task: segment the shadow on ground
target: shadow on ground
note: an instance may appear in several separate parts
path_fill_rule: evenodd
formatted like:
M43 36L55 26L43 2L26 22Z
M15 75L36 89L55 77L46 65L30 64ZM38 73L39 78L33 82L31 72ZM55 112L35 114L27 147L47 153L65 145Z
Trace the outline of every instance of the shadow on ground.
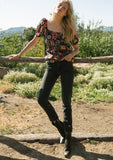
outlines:
M53 156L47 155L44 154L32 148L28 147L24 145L18 141L12 138L11 138L4 136L0 136L0 143L4 144L21 154L30 158L34 158L38 160L65 160L62 158L57 158ZM67 158L71 159L71 157L75 156L79 156L83 158L85 159L83 160L96 160L100 159L109 160L113 160L113 156L112 156L105 154L100 154L91 152L87 152L85 149L84 145L75 139L74 141L73 139L72 147L72 151L70 157ZM20 160L19 158L12 158L5 156L1 156L0 154L0 160ZM26 159L21 159L21 160L25 160ZM43 143L42 145L44 145Z

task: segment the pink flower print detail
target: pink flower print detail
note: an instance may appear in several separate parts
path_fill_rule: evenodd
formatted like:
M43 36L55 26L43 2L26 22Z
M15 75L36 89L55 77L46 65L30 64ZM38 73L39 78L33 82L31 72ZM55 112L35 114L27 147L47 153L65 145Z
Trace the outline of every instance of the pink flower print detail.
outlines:
M59 60L60 58L57 54L54 58L54 59Z
M50 39L51 39L51 35L48 35L47 38Z
M49 46L47 44L46 48L49 49Z
M69 47L68 49L69 53L71 51Z
M36 32L36 36L39 36L40 35L39 32Z
M55 50L53 50L55 49L51 50L51 53L55 54Z
M54 33L53 31L52 35L52 39L56 40L57 38L57 33Z
M60 52L57 53L60 55L62 55L62 53Z

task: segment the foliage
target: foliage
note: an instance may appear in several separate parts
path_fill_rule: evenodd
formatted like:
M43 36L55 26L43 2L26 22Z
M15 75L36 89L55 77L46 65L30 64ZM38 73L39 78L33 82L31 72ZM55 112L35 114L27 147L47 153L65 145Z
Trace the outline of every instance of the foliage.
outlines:
M15 69L13 70L19 71L23 71L28 73L32 73L36 75L38 77L42 78L42 77L44 73L46 68L46 64L44 63L45 64L41 63L43 64L38 63L34 64L35 63L24 64L24 65L20 63L19 63Z
M21 50L23 46L23 43L24 39L22 35L18 33L16 34L11 34L8 36L4 36L2 32L0 32L0 56L7 56L13 54L18 54ZM16 63L3 63L0 65L5 66L11 67L11 68L16 66Z
M83 21L81 22L80 23L80 19L78 15L76 15L76 22L77 30L79 34L79 49L80 51L78 55L76 56L83 57L93 57L104 56L108 56L112 55L113 51L113 31L104 32L103 29L105 27L101 26L101 21L93 22L95 21L89 21L89 23L86 28L85 25Z
M113 66L112 64L100 63L102 64L94 64L94 66L88 70L87 75L81 74L82 72L80 71L80 74L77 75L74 79L73 95L72 99L78 101L82 102L84 101L92 103L96 103L100 101L107 102L113 102L113 70ZM78 71L79 72L79 68Z
M24 39L22 35L20 34L11 34L8 36L3 36L3 33L0 33L0 56L6 56L10 54L15 54L19 53L22 48L23 43Z
M6 81L10 82L21 83L25 83L32 82L37 80L37 78L35 74L23 72L20 72L16 71L18 72L10 71L9 74L5 75L3 79Z
M18 54L27 44L28 43L28 39L34 35L28 35L31 33L26 33L26 36L24 32L24 35L18 33L12 34L11 34L7 36L4 35L3 32L0 32L0 56L6 56L14 54ZM37 56L40 57L44 56L44 40L45 39L41 38L38 44L27 52L24 56L37 57ZM9 62L7 63L1 63L0 66L4 66L7 67L12 68L16 67L17 63L13 62Z
M23 35L24 35L26 41L28 41L32 40L34 36L36 31L35 28L32 27L24 29Z
M45 48L44 45L44 39L42 38L40 38L40 40L37 44L37 45L32 48L28 51L27 52L24 56L31 57L43 57L44 55ZM24 44L23 49L25 47L28 42L27 40Z
M94 79L91 81L90 85L92 88L101 89L107 89L112 91L113 89L113 76L111 77L112 76L108 77L102 77Z
M89 68L75 68L76 74L75 72L74 80L73 91L72 100L79 102L83 102L96 103L101 101L106 102L113 102L113 64L101 63L102 64L97 63L99 64L93 64L93 67ZM22 72L17 71L13 71L13 75L11 76L6 75L9 78L5 78L3 79L1 87L4 87L3 84L7 84L7 80L12 82L14 83L14 86L12 90L10 91L14 91L20 95L24 97L35 98L37 98L38 93L42 77L35 77L34 74L31 74L32 77L34 77L34 79L28 78L28 73L25 74L27 75L26 77L24 72L23 76L19 74ZM60 99L61 97L61 85L59 79L58 80L55 84L50 95L50 99L53 100ZM32 72L34 72L35 65L36 65L37 68L37 63L31 67ZM15 80L14 75L16 75L16 73L18 78ZM28 71L29 69L30 65L29 67L28 65ZM27 69L26 67L25 71ZM7 86L6 86L6 87L10 88ZM8 84L9 86L9 81Z
M84 57L93 57L104 56L108 56L112 55L113 51L113 33L108 32L104 32L99 29L95 30L97 29L89 30L88 29L83 32L79 34L79 47L80 51L79 56Z
M16 93L23 97L32 98L36 98L38 95L39 87L39 83L37 82L33 83L35 82L30 82L28 83L20 84L20 83L15 86L15 89Z

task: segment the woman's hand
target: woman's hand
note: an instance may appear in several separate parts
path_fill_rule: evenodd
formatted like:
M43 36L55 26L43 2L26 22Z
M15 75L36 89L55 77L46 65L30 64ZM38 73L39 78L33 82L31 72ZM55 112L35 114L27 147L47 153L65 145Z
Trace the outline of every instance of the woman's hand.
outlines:
M11 55L7 56L11 58L8 58L11 60L20 58L21 57L18 53L17 55Z
M67 60L65 61L71 62L73 57L73 55L71 54L66 55L63 59L62 57L61 62L63 60Z
M77 47L74 51L67 55L63 58L62 57L61 62L63 60L67 60L65 61L71 62L73 57L79 53L79 48ZM77 44L77 46L78 46L78 45Z

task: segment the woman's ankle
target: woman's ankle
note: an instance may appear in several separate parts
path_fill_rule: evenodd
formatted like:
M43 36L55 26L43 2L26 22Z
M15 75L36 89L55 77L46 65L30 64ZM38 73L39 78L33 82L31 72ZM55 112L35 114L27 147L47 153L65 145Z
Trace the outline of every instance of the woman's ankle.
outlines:
M71 151L71 145L72 141L71 132L65 132L65 141L64 154L65 157L68 157Z
M65 135L64 126L63 122L58 119L54 121L52 121L52 124L56 127L59 132L61 136L65 138Z

